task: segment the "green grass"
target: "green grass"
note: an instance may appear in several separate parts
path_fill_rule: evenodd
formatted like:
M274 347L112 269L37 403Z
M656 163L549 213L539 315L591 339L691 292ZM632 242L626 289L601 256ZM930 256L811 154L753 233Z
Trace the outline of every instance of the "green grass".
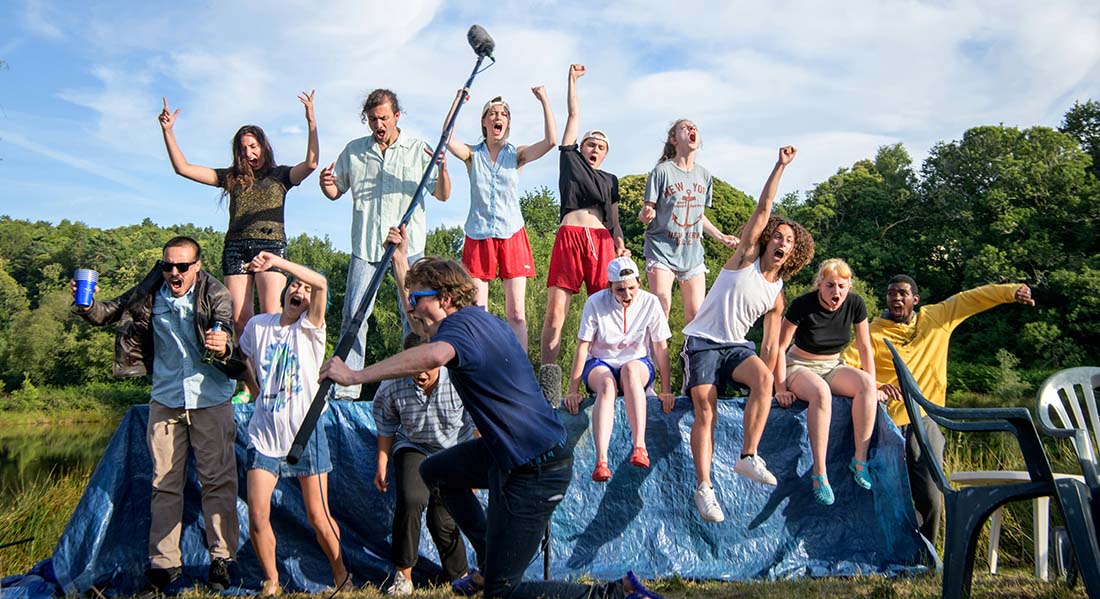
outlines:
M7 575L25 572L36 563L52 554L53 550L90 478L92 468L77 470L56 478L51 476L41 477L24 482L10 494L5 493L10 499L0 512L0 543L9 542L33 536L34 541L0 550L0 574Z
M661 594L667 599L722 598L753 599L810 599L815 598L920 599L941 597L941 578L937 575L927 575L922 577L890 579L870 577L741 582L691 581L676 577L648 582L649 588ZM1072 590L1059 582L1043 582L1023 572L1012 571L993 576L984 573L974 577L971 596L977 599L1004 599L1024 597L1031 599L1084 599L1086 595L1081 583ZM448 586L416 590L411 596L415 599L450 599L454 597ZM349 599L378 599L386 596L374 587L340 594ZM222 596L207 592L199 586L180 595L185 599L216 599ZM287 594L286 597L309 597L305 594ZM312 597L326 597L319 594Z

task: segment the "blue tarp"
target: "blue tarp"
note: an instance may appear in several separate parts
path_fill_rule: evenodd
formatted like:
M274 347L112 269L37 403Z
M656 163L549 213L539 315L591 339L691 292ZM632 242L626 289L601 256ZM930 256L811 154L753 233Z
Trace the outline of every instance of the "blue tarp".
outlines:
M553 578L615 578L629 568L648 579L676 575L686 578L736 580L902 573L920 570L925 546L917 530L904 464L904 442L897 429L880 410L872 442L871 465L876 484L870 492L857 487L846 468L853 452L849 399L834 398L828 472L837 500L833 506L819 506L812 498L805 404L788 409L773 407L759 451L779 480L777 488L758 485L731 472L742 444L743 399L719 400L712 479L727 520L720 524L705 523L698 517L692 498L695 479L689 444L693 418L690 400L680 398L671 414L664 414L655 398L650 398L646 436L652 467L639 470L626 462L632 444L621 400L611 445L612 480L601 485L590 480L594 457L587 410L575 416L560 412L575 450L574 481L552 520L551 570ZM94 587L105 594L131 594L143 587L148 537L151 464L145 439L148 406L135 406L121 422L50 559L40 562L28 574L3 580L3 598L44 597L55 593L80 594ZM331 512L340 525L345 562L358 580L380 584L393 574L389 559L394 493L380 494L372 486L377 445L370 404L337 402L325 417L335 468L329 480ZM283 480L274 491L271 519L277 536L281 581L288 590L317 591L331 582L331 572L306 519L297 480ZM203 581L208 565L196 475L189 465L182 539L184 575L179 587ZM236 406L239 495L241 592L259 589L260 567L249 542L244 463L251 406ZM418 582L439 574L436 553L425 530L414 578ZM542 560L536 558L527 576L541 577Z

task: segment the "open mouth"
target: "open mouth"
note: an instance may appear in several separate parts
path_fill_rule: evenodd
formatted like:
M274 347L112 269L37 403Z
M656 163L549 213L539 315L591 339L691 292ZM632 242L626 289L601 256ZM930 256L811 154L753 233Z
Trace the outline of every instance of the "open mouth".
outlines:
M178 276L172 276L169 280L169 285L173 291L179 292L183 290L183 286L184 282L182 277Z
M289 303L290 306L296 308L301 306L304 300L299 296L295 295L290 298Z
M595 154L590 154L587 159L590 163L591 164L595 165L597 161L597 158Z
M499 135L503 133L504 128L502 123L498 122L493 124L493 128L494 134Z
M778 260L783 260L787 254L786 250L782 248L777 248L774 253L775 259Z
M694 144L697 140L697 133L693 132L689 134L689 141Z

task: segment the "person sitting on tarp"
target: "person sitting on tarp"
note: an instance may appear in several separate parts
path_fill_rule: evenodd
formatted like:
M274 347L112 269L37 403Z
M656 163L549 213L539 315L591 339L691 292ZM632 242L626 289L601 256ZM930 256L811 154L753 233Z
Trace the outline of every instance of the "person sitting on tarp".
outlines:
M238 484L234 447L236 428L230 397L246 367L232 343L233 304L228 290L202 268L201 247L193 238L176 236L163 246L162 258L140 283L110 301L94 303L76 313L95 326L119 322L113 371L116 378L150 375L152 383L147 434L153 467L149 543L148 591L163 592L182 572L180 540L188 450L193 450L201 487L206 539L211 558L207 581L210 588L219 591L230 587L230 564L235 560L238 544L237 494ZM75 282L71 282L75 298Z
M918 286L912 277L901 274L889 279L886 295L887 309L870 323L869 330L873 342L876 382L887 397L887 412L906 438L906 460L911 489L920 525L920 532L935 545L941 518L943 498L934 480L930 461L922 456L898 388L898 379L889 350L881 340L889 338L912 373L924 396L937 405L945 405L948 349L951 333L967 318L998 305L1015 302L1034 306L1030 288L1021 284L1003 284L987 285L953 295L943 302L925 306L918 312L914 309L920 298ZM942 464L945 440L939 428L926 414L922 419L937 461ZM849 365L859 368L861 360L859 351L851 347L842 356Z
M872 350L868 330L866 306L861 295L850 293L853 273L847 262L834 258L823 261L814 280L814 289L791 301L782 324L779 345L780 352L789 345L785 358L777 360L775 375L776 401L784 408L790 407L796 398L809 404L807 426L813 460L811 479L815 501L830 506L835 500L826 469L833 394L852 398L852 417L855 451L849 467L857 484L865 490L873 485L868 463L868 451L877 413L877 398L874 365L870 358ZM854 329L855 346L865 360L863 370L844 365L839 354L852 339Z
M565 495L572 478L572 448L566 444L566 430L540 389L525 350L508 324L476 304L477 286L461 264L453 260L431 257L415 262L408 274L410 317L420 321L432 336L432 341L405 351L360 370L352 370L336 356L324 364L320 374L344 385L407 377L429 369L446 366L455 389L482 436L434 454L421 465L421 474L428 486L438 486L455 519L483 562L483 576L474 572L451 585L454 590L470 596L484 587L485 597L653 597L629 571L621 580L602 585L585 585L561 582L523 581L523 576L540 544L552 514ZM488 488L488 512L484 510L471 488Z
M259 390L249 425L247 483L251 540L263 571L262 595L273 596L281 593L276 557L276 539L270 522L272 493L281 477L298 478L308 519L331 566L334 582L340 588L351 588L350 575L342 559L339 529L328 508L328 474L333 468L327 435L322 424L316 428L296 465L288 464L285 458L317 392L318 372L326 351L325 313L327 305L327 280L323 275L272 253L262 251L248 264L248 270L257 273L276 268L292 277L284 292L281 312L256 315L247 322L241 337L241 351L247 357L250 372L255 378L251 387Z
M724 265L703 301L698 314L683 330L686 338L683 353L686 391L692 398L695 417L691 434L691 445L697 481L694 497L695 505L704 521L721 522L725 518L711 483L711 465L717 413L717 399L729 382L750 389L744 409L744 439L740 457L734 466L734 472L758 483L773 486L778 483L757 450L771 408L774 361L779 358L778 337L784 304L782 290L784 282L804 267L813 257L813 238L803 227L784 217L770 215L782 173L798 152L792 145L781 148L755 209L743 229L740 244ZM760 356L755 354L755 345L746 338L749 329L762 315L764 319L764 333Z
M674 407L675 397L670 392L670 371L667 341L671 334L664 311L657 296L639 288L639 270L631 258L623 256L611 260L607 268L608 287L587 299L582 312L577 345L567 394L564 399L565 406L573 414L577 414L581 399L579 391L582 380L588 390L596 395L591 417L593 441L596 449L596 465L591 477L594 482L606 482L612 477L608 461L608 451L615 412L615 401L621 389L633 438L633 449L629 459L630 465L648 469L650 462L645 441L647 388L655 379L654 363L647 354L651 345L661 374L661 384L665 392L659 396L666 414Z

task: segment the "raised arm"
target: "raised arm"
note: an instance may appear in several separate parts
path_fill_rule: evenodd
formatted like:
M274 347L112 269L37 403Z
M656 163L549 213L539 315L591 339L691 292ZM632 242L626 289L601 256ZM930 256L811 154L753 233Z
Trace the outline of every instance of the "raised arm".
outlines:
M436 163L438 167L438 174L433 191L433 196L440 201L448 201L451 190L451 183L446 166L446 153L442 151L436 159ZM425 152L431 155L432 151L425 146Z
M533 87L532 92L542 105L544 120L544 138L540 141L530 145L522 146L517 149L517 164L519 168L541 157L554 148L556 137L556 126L553 114L546 91L543 86Z
M786 167L794 158L797 152L796 148L792 146L785 146L780 148L778 158L765 184L755 209L746 224L739 244L736 250L724 267L733 270L740 268L756 259L758 251L757 245L771 215L773 205L779 182Z
M564 146L572 145L578 142L577 137L579 133L579 104L577 96L576 85L577 79L585 75L586 71L586 66L579 64L573 64L569 67L567 94L567 105L568 115L561 143Z
M409 268L408 263L408 239L406 226L402 225L400 229L391 226L386 240L395 245L395 251L392 258L394 279L398 290L402 312L407 315L412 311L409 304L406 283L406 276ZM430 336L420 321L408 317L409 326L415 334L426 339Z
M290 175L291 182L296 185L306 178L318 167L319 149L317 130L314 112L313 99L315 90L308 93L302 92L298 97L304 106L308 129L307 149L305 159L292 168Z
M216 172L208 167L188 163L184 155L180 149L175 138L173 128L176 119L182 110L178 108L172 113L166 98L162 98L164 103L162 111L158 116L158 120L161 126L164 140L171 163L176 174L200 183L216 187L218 183Z
M248 266L248 270L252 272L263 272L273 268L279 268L307 285L311 287L310 304L308 311L310 322L318 327L324 325L327 300L327 279L319 273L309 268L268 252L262 250L251 262Z
M457 158L465 163L468 167L472 154L470 147L463 143L454 139L452 129L451 133L448 137L446 143L447 149ZM450 109L444 121L444 126L451 121L452 117L457 110L460 104L469 100L468 88L463 88L458 91Z

